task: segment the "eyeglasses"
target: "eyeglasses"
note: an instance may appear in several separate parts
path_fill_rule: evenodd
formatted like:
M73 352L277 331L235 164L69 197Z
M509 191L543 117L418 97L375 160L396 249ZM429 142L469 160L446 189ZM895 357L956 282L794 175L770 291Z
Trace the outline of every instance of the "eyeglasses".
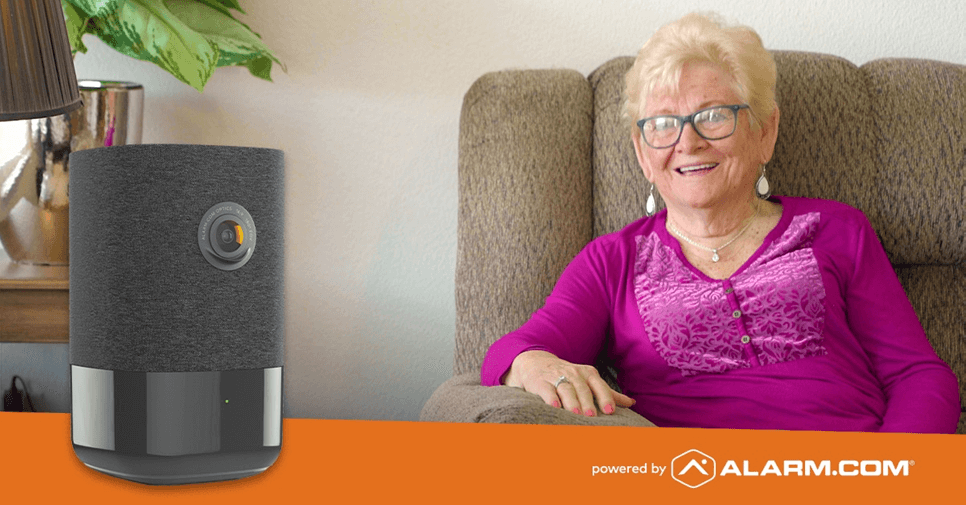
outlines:
M707 140L719 140L730 136L735 132L737 124L737 112L750 106L746 104L739 105L716 106L703 109L686 116L665 115L649 117L639 120L637 124L647 145L656 149L670 148L680 140L685 123L690 123L698 135Z

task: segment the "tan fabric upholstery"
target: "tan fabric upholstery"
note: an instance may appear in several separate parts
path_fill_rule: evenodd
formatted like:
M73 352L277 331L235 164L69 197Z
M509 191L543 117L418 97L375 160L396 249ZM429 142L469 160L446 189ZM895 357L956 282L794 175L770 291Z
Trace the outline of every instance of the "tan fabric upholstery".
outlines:
M423 420L591 424L651 425L635 413L623 410L618 418L584 418L544 406L538 397L508 387L482 388L477 374L490 343L521 325L542 304L563 269L589 239L620 229L643 214L647 186L635 159L628 126L621 117L623 78L633 59L624 56L607 62L586 77L569 70L513 70L483 75L466 94L461 119L459 173L460 198L456 284L457 327L454 378L442 385L424 407ZM882 59L858 67L842 58L823 54L775 51L778 73L777 94L781 115L778 143L767 173L774 194L836 199L862 209L875 227L937 353L952 367L960 379L961 400L966 389L966 178L966 76L965 66L926 60ZM966 416L962 417L959 431L966 429Z

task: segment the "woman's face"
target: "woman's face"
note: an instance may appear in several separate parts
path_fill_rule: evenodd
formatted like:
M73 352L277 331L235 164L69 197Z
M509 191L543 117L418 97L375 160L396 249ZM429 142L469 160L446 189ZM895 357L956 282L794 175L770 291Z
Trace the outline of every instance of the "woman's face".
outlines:
M746 201L753 198L755 182L759 174L759 167L770 159L777 136L778 111L776 106L773 116L760 128L751 128L750 108L738 111L738 122L734 134L724 139L709 141L699 136L689 122L685 125L678 143L670 148L654 149L643 142L639 130L635 131L633 138L638 160L647 179L654 183L669 208L677 210L713 208L717 205ZM643 117L667 114L685 116L710 106L743 104L742 100L733 89L731 76L711 64L688 64L682 69L678 94L669 94L663 89L656 89L646 97L646 106Z

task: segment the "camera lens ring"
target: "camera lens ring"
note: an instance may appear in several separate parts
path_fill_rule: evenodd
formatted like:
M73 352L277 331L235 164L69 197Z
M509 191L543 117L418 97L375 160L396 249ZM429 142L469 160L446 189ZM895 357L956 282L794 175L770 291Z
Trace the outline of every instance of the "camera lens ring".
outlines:
M234 202L221 202L211 207L204 215L199 223L198 236L199 247L203 256L209 264L221 270L228 271L235 270L245 265L251 258L256 244L257 232L251 214L242 206ZM219 226L226 223L232 223L230 234L235 235L237 248L226 244L220 240Z
M248 241L250 234L247 230L248 227L235 216L228 214L219 216L212 221L208 228L208 239L210 250L220 259L227 261L236 261L247 253L246 241ZM242 238L241 243L234 241L230 242L237 245L237 247L231 248L227 247L220 236L222 227L227 223L233 223L232 228L237 227L241 229L233 234L234 240L239 234Z

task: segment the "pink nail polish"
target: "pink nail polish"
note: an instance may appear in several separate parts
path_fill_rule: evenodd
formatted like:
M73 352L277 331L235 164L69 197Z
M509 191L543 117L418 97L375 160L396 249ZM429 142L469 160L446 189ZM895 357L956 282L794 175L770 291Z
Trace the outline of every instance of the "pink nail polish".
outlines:
M615 409L614 410L614 406L608 404L603 407L603 411L607 414L613 414Z
M579 415L580 413L580 412L579 408L575 407L576 408L572 409L572 412Z
M557 401L553 401L551 405L555 408L560 408L560 403Z
M585 413L586 416L592 417L596 415L594 410L592 409L587 409Z

